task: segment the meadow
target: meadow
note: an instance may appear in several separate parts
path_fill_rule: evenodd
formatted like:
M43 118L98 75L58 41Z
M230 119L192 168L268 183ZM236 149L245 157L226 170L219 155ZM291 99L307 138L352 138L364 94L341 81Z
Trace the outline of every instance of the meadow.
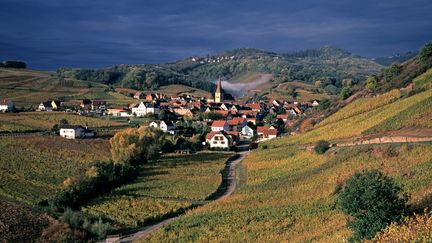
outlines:
M0 114L0 132L21 132L37 130L50 130L55 124L59 124L60 120L65 119L69 122L69 124L86 126L84 125L88 124L89 128L115 126L124 125L124 123L96 118L91 117L81 116L76 114L61 112L24 112L20 113L4 113Z
M110 156L109 145L107 141L99 139L85 140L67 140L59 137L43 136L36 136L32 137L2 137L0 140L0 151L2 151L0 158L0 196L16 201L31 205L33 205L55 194L62 186L63 181L67 178L82 172L86 167L88 163L97 160L103 161L108 160Z
M387 94L383 95L378 99L373 98L365 99L349 105L324 121L324 125L304 134L292 137L286 137L267 142L267 146L263 146L249 155L243 162L247 172L247 181L235 194L225 200L213 202L191 211L148 237L142 242L167 242L171 241L188 242L279 242L288 240L292 242L339 242L349 239L351 232L346 225L346 217L336 204L336 187L343 184L345 180L356 172L366 169L377 169L394 178L411 197L409 202L411 207L419 210L431 206L430 201L432 194L432 143L416 144L395 144L362 146L331 149L322 155L303 149L299 145L323 139L338 139L361 135L365 131L387 120L400 115L402 111L428 100L432 95L432 90L401 99L395 90ZM356 109L356 113L349 110Z
M106 218L112 221L115 225L125 227L137 227L168 214L175 213L198 203L202 203L204 199L216 191L221 182L221 176L220 172L231 154L209 153L198 153L200 154L182 155L164 155L158 160L141 167L140 175L131 182L115 189L110 193L94 199L86 206L81 209L92 216Z

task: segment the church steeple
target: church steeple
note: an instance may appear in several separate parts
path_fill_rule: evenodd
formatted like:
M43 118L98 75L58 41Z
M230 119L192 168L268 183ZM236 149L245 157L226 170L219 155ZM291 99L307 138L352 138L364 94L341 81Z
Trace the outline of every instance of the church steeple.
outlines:
M215 93L215 102L223 102L224 96L223 98L222 84L221 79L219 79L217 85L217 87Z

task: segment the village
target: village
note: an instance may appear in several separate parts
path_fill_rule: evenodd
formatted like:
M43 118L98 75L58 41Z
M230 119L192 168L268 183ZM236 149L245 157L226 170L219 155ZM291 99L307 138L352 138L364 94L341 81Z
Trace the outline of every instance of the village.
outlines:
M138 101L126 107L114 107L102 100L81 99L78 107L64 106L62 101L56 100L42 101L35 111L42 112L70 112L85 116L107 117L114 119L123 119L129 122L131 127L144 125L156 128L166 133L187 138L193 138L197 133L205 134L201 141L202 147L214 150L232 150L240 143L246 141L258 142L276 138L286 133L298 118L303 116L319 105L319 101L315 100L308 102L289 102L272 99L267 102L255 102L235 101L231 95L224 92L221 80L218 80L215 92L211 98L195 97L190 95L174 96L167 97L164 93L152 93L146 94L141 91L124 94L132 97ZM96 133L88 128L86 124L60 124L58 128L58 135L67 139L88 138L95 137ZM15 107L14 102L10 100L2 100L0 104L0 112L14 111ZM144 118L143 123L137 124L132 124L131 119Z

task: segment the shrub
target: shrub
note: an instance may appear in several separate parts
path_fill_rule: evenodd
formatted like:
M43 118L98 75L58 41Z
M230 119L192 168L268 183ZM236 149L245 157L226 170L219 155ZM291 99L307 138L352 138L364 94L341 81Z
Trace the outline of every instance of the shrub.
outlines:
M347 87L343 87L340 93L340 98L344 100L348 98L351 94L351 90L350 88L346 86Z
M324 154L329 148L330 147L330 143L329 142L324 140L321 140L317 142L314 148L315 152L318 154Z
M392 178L388 177L376 170L370 171L366 170L361 173L357 172L350 178L346 181L346 185L338 195L338 202L343 212L353 218L348 221L348 227L352 229L354 233L351 240L360 241L364 239L371 239L376 233L384 228L391 222L397 222L402 219L406 208L407 196L400 196L401 188L395 184Z

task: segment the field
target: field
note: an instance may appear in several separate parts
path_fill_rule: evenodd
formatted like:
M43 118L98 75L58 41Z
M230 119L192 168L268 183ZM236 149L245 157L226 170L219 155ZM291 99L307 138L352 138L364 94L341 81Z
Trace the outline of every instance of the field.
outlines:
M2 137L0 140L0 150L2 154L0 157L0 196L31 205L32 205L53 195L57 190L61 188L63 182L67 177L75 175L85 168L87 163L96 160L104 161L109 159L109 145L107 141L99 139L85 140L68 140L58 137L42 136L34 137Z
M221 177L220 172L224 165L230 154L202 153L203 154L181 155L165 155L156 162L143 166L139 177L132 182L116 189L110 193L94 200L81 210L92 215L107 218L111 220L117 225L125 227L137 227L149 221L160 218L167 214L176 212L180 210L191 206L202 201L208 196L216 191L221 182Z
M161 92L169 96L192 95L190 96L199 97L204 97L208 98L212 96L209 92L191 87L183 85L175 84L176 85L171 85L163 86L158 89L158 91L152 91L153 93L156 92ZM151 91L147 91L148 94Z
M0 113L0 132L22 132L36 130L48 130L52 128L55 124L59 124L59 121L64 118L69 122L69 124L86 126L84 125L88 124L89 128L124 125L124 124L118 122L89 117L77 115L76 114L61 112L25 112L21 113Z
M297 101L306 102L316 100L321 100L330 98L330 96L322 91L322 93L316 92L316 87L312 85L297 81L289 82L280 84L275 87L271 89L267 97L275 99L279 99L291 101L295 101L291 96L291 92L290 91L294 89L296 91L296 95L295 99Z
M356 171L367 169L378 169L391 176L402 186L404 191L411 194L410 205L419 209L431 206L432 189L432 143L377 145L340 148L333 148L323 155L318 155L311 151L301 149L300 144L325 139L337 139L360 135L364 131L398 115L403 111L427 100L432 96L432 91L427 91L407 98L393 100L391 93L388 100L367 109L356 103L348 105L342 113L336 113L323 125L305 134L294 137L287 137L267 142L267 149L262 148L250 154L243 162L247 170L247 183L226 200L213 202L192 211L159 230L143 241L148 242L190 241L207 242L279 242L288 240L292 242L341 242L350 237L351 232L346 226L346 217L337 206L335 200L335 188L342 183ZM357 109L357 113L352 113L349 109Z
M0 99L10 99L14 101L17 107L36 107L43 101L50 99L59 99L76 104L77 100L85 98L94 99L101 99L106 101L111 105L125 105L133 102L132 98L113 92L108 92L108 86L100 83L77 80L67 80L69 84L61 84L58 79L51 75L53 73L39 71L15 69L8 69L0 68Z

